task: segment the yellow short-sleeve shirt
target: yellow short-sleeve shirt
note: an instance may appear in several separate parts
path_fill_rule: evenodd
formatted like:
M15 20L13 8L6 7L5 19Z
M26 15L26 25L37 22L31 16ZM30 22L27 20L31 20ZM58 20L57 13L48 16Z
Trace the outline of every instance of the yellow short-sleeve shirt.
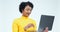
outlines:
M17 18L13 21L12 28L12 32L27 32L32 30L36 30L36 24L35 20L29 18L24 16L20 17L22 18ZM24 28L25 26L29 24L30 23L34 25L34 27L31 27L25 31Z

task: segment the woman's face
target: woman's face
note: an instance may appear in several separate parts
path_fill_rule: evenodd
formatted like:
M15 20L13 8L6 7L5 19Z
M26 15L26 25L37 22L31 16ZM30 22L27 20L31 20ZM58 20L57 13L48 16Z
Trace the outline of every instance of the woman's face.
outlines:
M32 9L28 4L22 12L22 15L28 17L31 13Z

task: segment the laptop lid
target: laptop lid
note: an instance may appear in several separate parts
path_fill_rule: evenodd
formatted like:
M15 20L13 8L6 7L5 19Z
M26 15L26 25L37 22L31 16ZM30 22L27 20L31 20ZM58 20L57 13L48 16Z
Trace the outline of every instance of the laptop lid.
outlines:
M49 31L52 30L52 26L54 21L54 16L46 15L41 15L41 17L38 30L38 31L42 30L41 31L45 29L47 26Z

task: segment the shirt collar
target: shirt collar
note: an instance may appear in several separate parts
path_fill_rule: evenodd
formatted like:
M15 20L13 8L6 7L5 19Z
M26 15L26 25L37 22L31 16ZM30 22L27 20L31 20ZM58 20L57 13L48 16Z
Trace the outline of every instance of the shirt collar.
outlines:
M25 16L21 16L23 17L22 18L27 19L29 18Z

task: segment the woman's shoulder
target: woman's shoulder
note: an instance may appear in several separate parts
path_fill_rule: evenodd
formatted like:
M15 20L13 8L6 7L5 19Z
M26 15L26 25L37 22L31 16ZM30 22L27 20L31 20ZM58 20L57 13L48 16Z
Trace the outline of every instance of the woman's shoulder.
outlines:
M18 22L20 18L14 18L13 20L13 24L14 23Z

